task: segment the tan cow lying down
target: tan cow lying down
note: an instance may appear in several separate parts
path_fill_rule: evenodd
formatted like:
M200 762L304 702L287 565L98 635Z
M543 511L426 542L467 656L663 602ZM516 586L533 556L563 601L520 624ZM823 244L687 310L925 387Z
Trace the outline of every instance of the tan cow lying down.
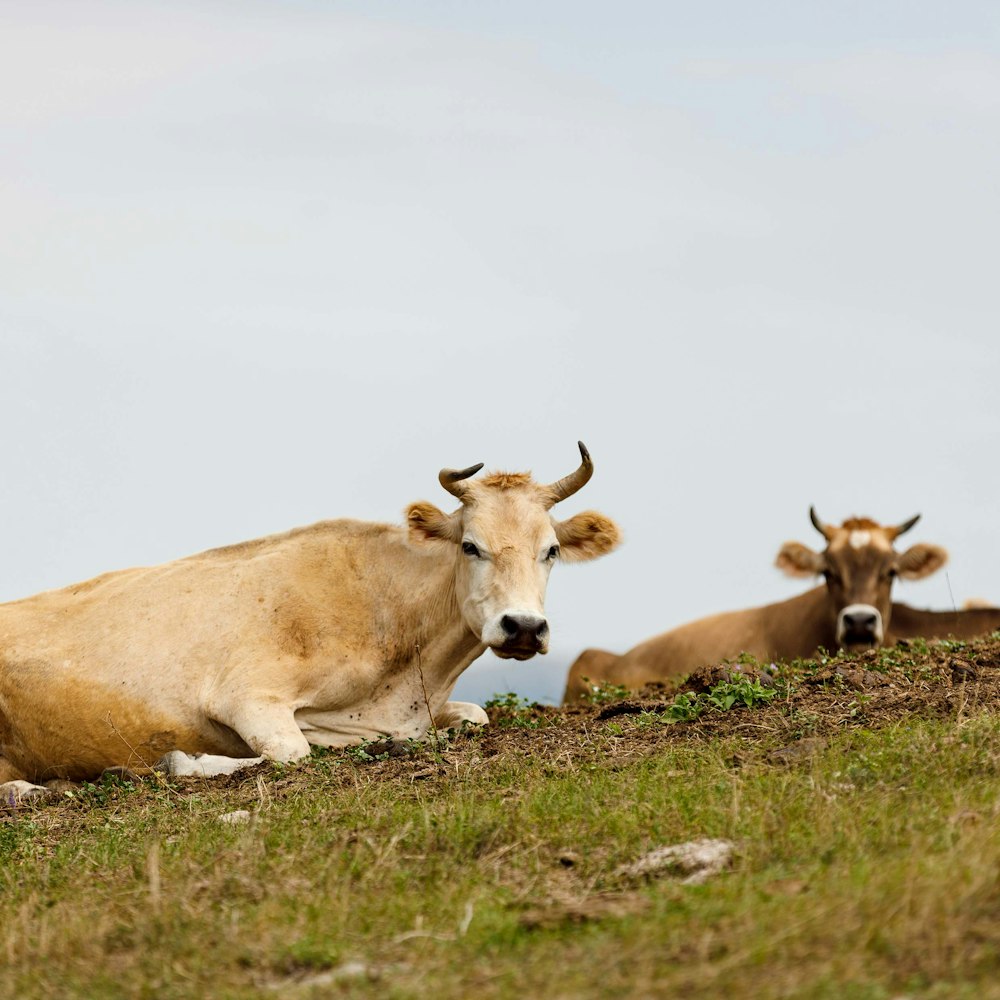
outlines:
M525 659L548 650L548 628L542 604L553 562L588 560L611 551L619 541L619 528L603 515L588 511L559 522L549 509L581 488L592 475L591 458L582 444L578 471L550 485L537 484L526 474L497 473L469 481L482 466L440 473L441 484L462 503L450 515L425 502L410 504L404 527L347 520L330 521L152 567L110 573L80 584L0 606L0 795L37 794L40 782L56 778L87 779L112 766L145 767L163 758L171 773L225 773L267 758L288 763L309 754L310 744L341 747L370 738L424 738L432 722L439 728L489 721L481 706L447 701L459 674L488 647L500 656Z
M597 648L584 651L570 668L564 698L567 703L583 698L603 682L637 690L647 684L748 653L763 661L814 656L818 649L865 648L893 643L904 638L969 638L984 635L1000 627L1000 609L982 608L959 611L923 611L890 601L891 584L896 575L913 580L928 576L944 564L947 554L938 546L918 544L899 554L893 547L894 540L916 523L917 517L899 526L883 527L868 519L852 518L838 528L821 523L812 508L809 516L828 544L822 553L795 542L785 543L776 558L778 567L795 576L825 575L825 584L785 601L761 607L718 614L680 626L646 641L621 656Z

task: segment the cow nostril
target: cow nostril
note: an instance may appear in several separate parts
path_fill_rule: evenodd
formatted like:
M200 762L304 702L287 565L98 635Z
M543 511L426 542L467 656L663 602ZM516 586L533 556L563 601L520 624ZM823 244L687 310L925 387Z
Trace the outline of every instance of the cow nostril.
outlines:
M532 615L518 616L507 614L500 619L500 627L508 640L543 642L548 636L549 628L545 618Z
M877 623L877 616L871 612L856 612L845 615L845 623L849 628L860 629L874 629Z

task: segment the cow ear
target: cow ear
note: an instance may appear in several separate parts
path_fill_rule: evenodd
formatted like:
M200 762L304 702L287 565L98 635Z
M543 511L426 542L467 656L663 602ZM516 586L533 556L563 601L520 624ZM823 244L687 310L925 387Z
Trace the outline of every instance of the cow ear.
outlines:
M946 550L938 546L924 543L920 543L911 547L901 554L897 562L897 568L899 575L905 579L920 579L930 575L942 567L948 559Z
M617 547L621 540L621 531L614 522L602 514L592 511L585 511L555 525L556 536L560 546L560 558L568 562L589 560L607 554Z
M452 515L446 515L432 504L425 502L417 502L410 505L405 512L410 543L419 544L435 541L443 541L457 544L461 539L461 510Z
M814 576L823 572L826 567L826 559L824 554L817 552L798 542L786 542L781 548L775 560L775 565L788 575L797 577Z

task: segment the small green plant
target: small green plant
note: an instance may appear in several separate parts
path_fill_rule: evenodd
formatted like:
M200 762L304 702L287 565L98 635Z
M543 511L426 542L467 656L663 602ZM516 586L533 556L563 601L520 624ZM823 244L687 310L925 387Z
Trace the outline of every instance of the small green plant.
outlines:
M390 755L389 741L385 739L367 739L356 745L345 747L344 751L348 757L357 761L366 763L388 759Z
M0 861L7 862L16 857L23 845L29 842L35 828L33 823L20 821L5 821L0 824Z
M584 676L583 680L588 689L584 699L592 705L601 705L621 701L627 698L630 693L627 687L606 682L595 683Z
M547 724L545 718L536 712L537 703L522 698L512 691L502 694L497 694L485 702L485 707L490 713L493 724L501 728L516 728L537 729Z
M692 721L698 717L704 710L705 706L701 695L686 693L678 693L661 717L667 722Z
M815 732L820 721L820 715L807 709L792 707L788 712L787 716L791 735L797 739L810 735Z
M776 694L774 688L763 687L759 679L742 678L735 681L725 681L715 685L706 696L710 706L725 712L737 704L750 709L758 704L767 704Z
M514 692L506 692L504 693L496 693L489 699L485 703L484 707L488 710L493 709L497 709L514 712L520 712L528 709L532 706L532 702L519 696Z
M78 788L65 792L67 798L74 798L82 804L94 808L103 808L120 799L132 794L136 791L136 785L131 781L125 779L115 773L105 773L94 782L85 781Z
M778 693L772 688L764 687L758 679L741 678L734 681L723 681L716 684L708 691L697 694L683 692L676 695L674 699L660 715L663 721L671 723L696 719L707 710L727 711L735 707L751 708L768 702Z

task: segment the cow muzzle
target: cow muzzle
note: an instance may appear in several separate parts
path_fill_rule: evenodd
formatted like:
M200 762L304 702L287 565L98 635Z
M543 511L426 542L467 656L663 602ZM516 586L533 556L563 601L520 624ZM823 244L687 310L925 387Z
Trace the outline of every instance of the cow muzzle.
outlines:
M882 616L876 607L865 604L854 604L843 608L838 616L836 635L838 645L849 649L855 647L869 648L881 645L884 639Z
M530 612L507 611L483 630L483 640L498 657L525 660L537 654L547 653L549 637L549 628L546 618Z

